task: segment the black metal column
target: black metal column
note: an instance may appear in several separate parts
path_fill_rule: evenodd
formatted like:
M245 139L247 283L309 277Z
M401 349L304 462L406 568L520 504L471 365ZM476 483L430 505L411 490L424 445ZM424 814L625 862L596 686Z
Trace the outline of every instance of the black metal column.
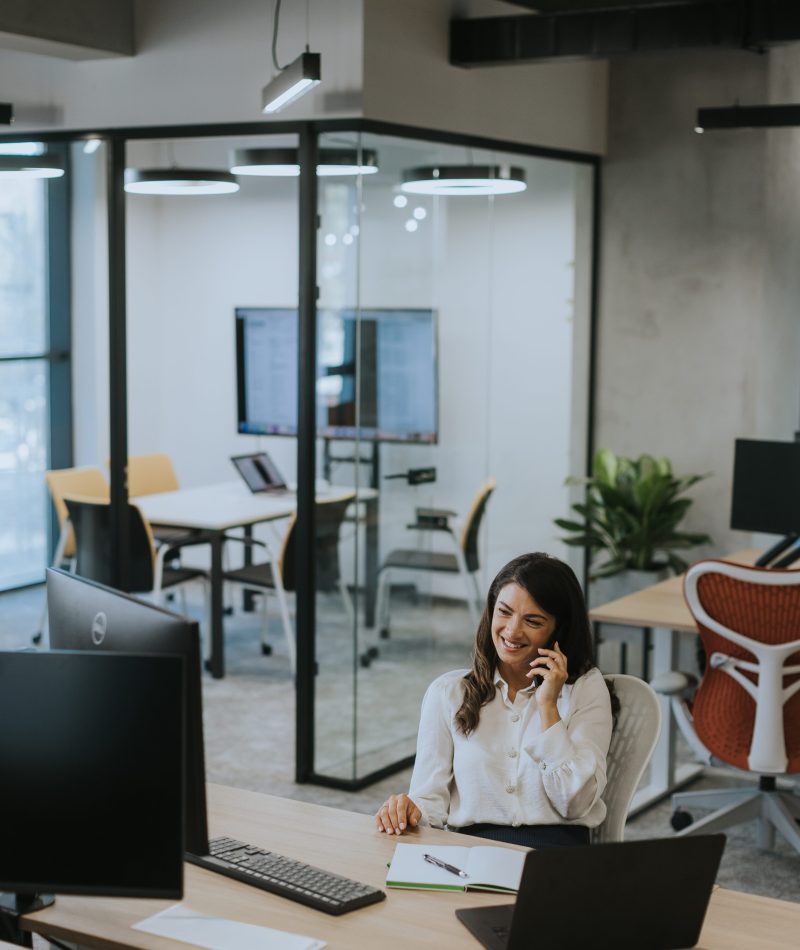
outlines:
M315 652L315 467L316 445L316 309L317 178L316 173L318 147L316 130L307 124L301 131L299 142L300 177L299 184L299 317L298 414L297 466L298 470L296 541L297 570L296 599L297 662L296 683L296 737L295 776L298 783L306 782L314 772L314 697L316 661Z
M123 591L129 589L130 557L128 511L127 456L127 382L125 229L125 197L124 188L125 142L122 137L113 137L108 140L107 154L108 253L109 263L109 423L112 572L115 586Z

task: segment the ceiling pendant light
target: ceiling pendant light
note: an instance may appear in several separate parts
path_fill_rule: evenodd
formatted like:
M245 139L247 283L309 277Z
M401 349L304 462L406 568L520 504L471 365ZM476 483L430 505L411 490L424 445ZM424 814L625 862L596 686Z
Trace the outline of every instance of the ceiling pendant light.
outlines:
M216 195L233 193L239 190L239 185L234 175L229 172L211 169L179 168L174 167L165 169L126 169L124 189L127 193L163 196L170 195Z
M520 168L507 165L438 165L413 168L405 172L400 187L403 192L415 194L452 196L461 195L475 196L509 194L526 190L525 172Z
M294 148L248 148L235 150L231 157L231 171L234 175L273 177L298 177L300 172L298 150ZM360 174L375 174L378 170L378 154L372 149L340 148L321 148L318 154L317 174L321 176L352 176Z
M0 154L0 178L55 178L62 177L65 172L63 160L59 157L51 154Z
M262 112L268 114L278 112L319 84L321 77L321 54L309 52L308 29L309 9L307 0L306 5L306 44L305 51L291 63L285 66L279 65L277 57L277 45L281 0L275 0L272 43L271 47L273 66L277 73L262 90Z

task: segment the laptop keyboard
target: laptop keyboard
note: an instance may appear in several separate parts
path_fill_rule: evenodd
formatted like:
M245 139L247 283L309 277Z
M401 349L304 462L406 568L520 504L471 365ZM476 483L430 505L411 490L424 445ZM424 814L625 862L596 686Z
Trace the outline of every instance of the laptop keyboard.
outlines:
M187 859L193 863L330 914L338 915L385 899L385 893L377 888L225 836L209 841L209 856L190 855Z

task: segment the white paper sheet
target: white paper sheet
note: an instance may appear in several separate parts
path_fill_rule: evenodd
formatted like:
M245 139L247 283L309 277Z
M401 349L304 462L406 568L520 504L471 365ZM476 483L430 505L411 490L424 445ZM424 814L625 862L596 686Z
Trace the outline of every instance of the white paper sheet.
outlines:
M325 942L315 938L199 913L181 904L177 904L132 926L135 929L213 950L319 950L325 946Z

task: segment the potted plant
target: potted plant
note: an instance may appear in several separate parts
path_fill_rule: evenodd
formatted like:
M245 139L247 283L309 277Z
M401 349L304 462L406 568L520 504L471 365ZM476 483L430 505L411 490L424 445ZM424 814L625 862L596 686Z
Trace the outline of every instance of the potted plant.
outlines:
M610 449L601 449L594 455L592 476L588 478L569 477L567 484L583 484L587 488L585 500L571 506L581 519L557 518L554 523L569 533L563 540L568 545L588 547L592 555L603 554L606 559L591 568L592 579L614 576L629 571L662 572L686 570L687 562L675 552L711 541L707 534L681 531L677 529L693 501L682 495L686 490L706 476L702 475L674 476L669 459L643 455L635 459L618 457Z

